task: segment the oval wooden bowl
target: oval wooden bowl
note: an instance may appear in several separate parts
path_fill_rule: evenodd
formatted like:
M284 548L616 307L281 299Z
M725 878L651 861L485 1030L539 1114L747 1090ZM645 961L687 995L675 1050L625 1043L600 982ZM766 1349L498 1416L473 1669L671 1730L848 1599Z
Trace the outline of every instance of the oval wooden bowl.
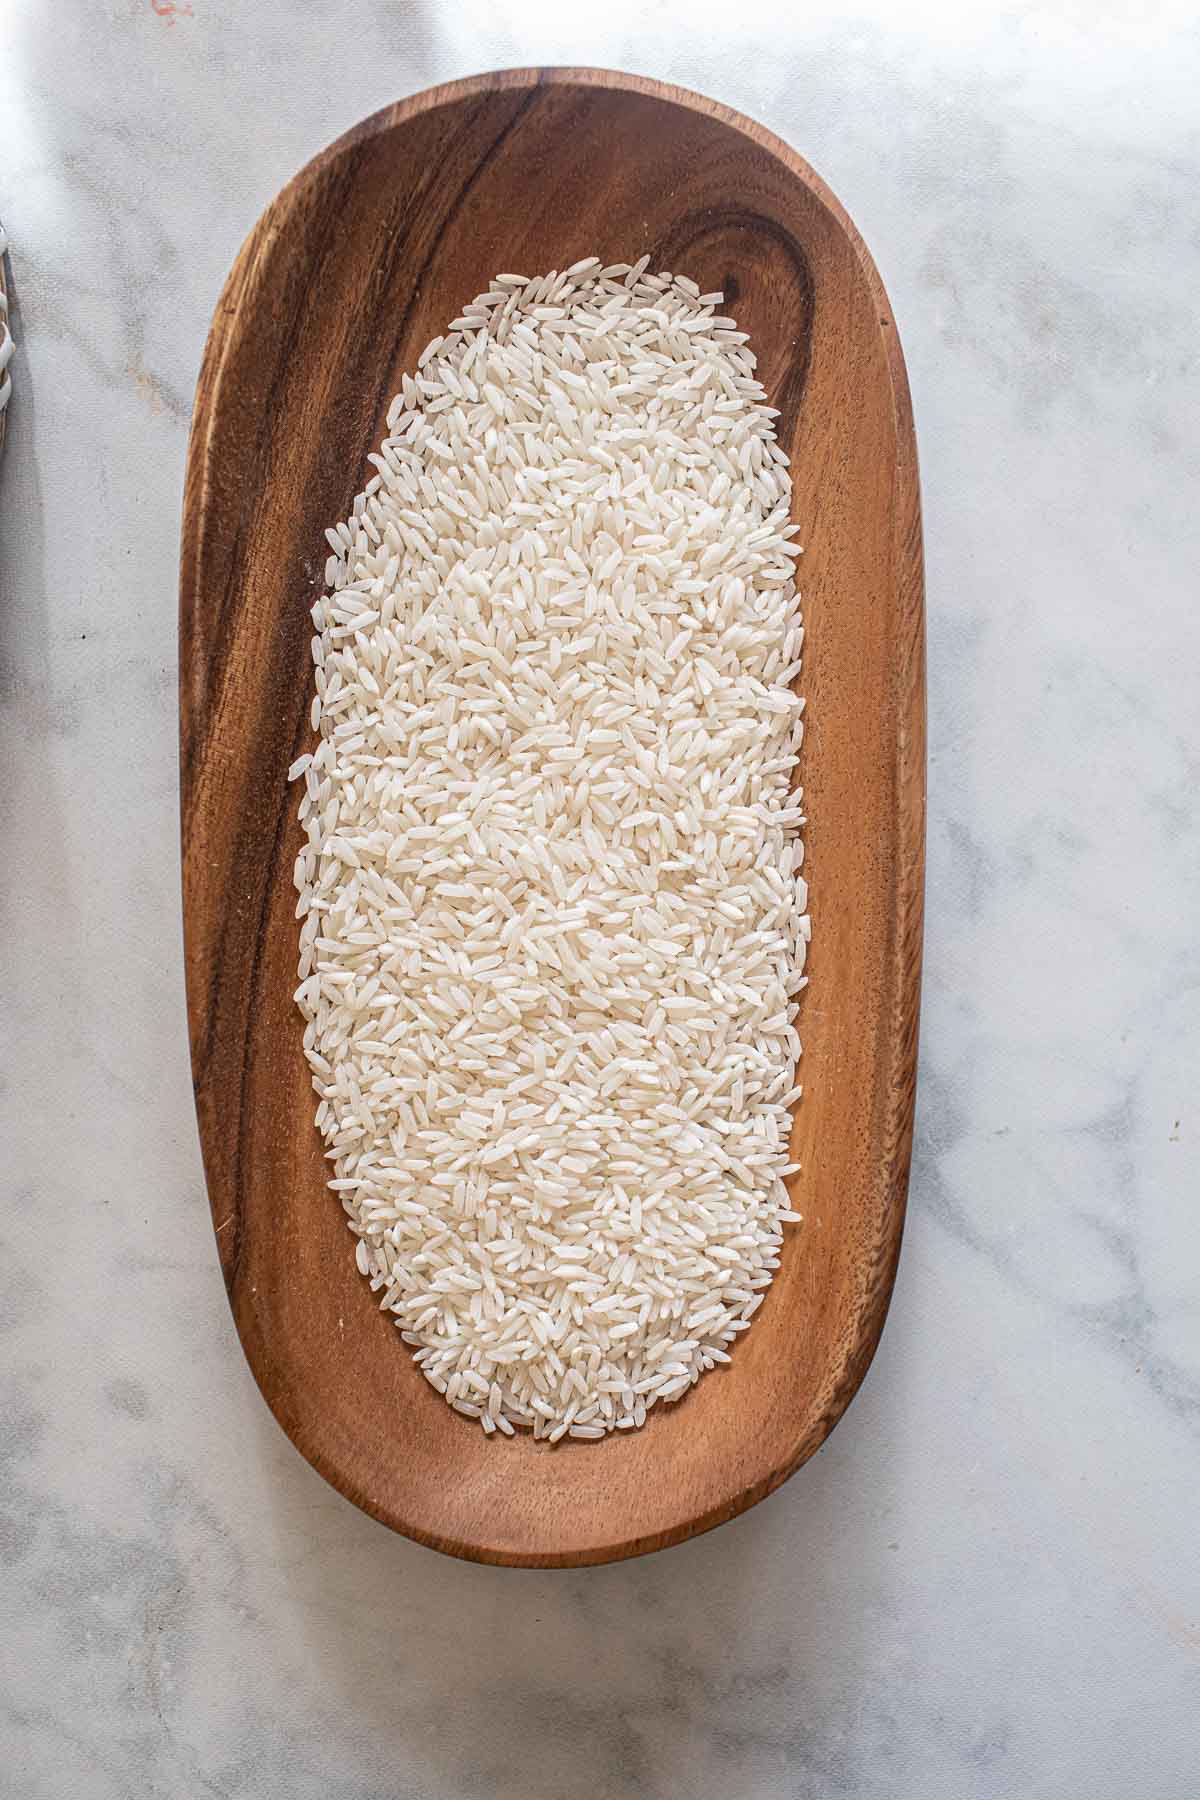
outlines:
M224 1274L243 1347L268 1403L299 1449L332 1484L378 1519L435 1548L488 1562L545 1566L599 1563L674 1543L730 1518L772 1491L822 1443L858 1387L878 1341L893 1281L904 1212L914 1095L923 882L924 748L923 600L917 467L904 364L883 286L848 216L806 163L760 126L698 96L627 75L558 69L496 73L430 91L371 117L310 164L269 207L239 256L215 313L196 396L183 515L180 646L183 886L191 1056L207 1180ZM642 255L724 293L751 340L793 464L806 634L808 860L814 928L810 985L801 1014L805 1092L795 1124L799 1209L773 1289L731 1361L643 1428L599 1443L488 1440L428 1387L354 1268L353 1244L326 1178L293 994L298 943L291 875L300 837L286 767L310 742L309 606L322 583L325 526L348 514L400 378L423 346L501 269L539 273L589 254L629 261Z

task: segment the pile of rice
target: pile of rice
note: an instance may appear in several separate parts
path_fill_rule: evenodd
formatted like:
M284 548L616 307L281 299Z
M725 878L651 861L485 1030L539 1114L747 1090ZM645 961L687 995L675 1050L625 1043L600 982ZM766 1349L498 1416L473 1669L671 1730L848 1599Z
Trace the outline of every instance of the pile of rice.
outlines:
M789 1207L785 1182L799 1040L794 1023L808 933L795 770L802 703L792 692L801 646L787 467L745 337L689 279L591 259L537 279L501 274L423 354L392 406L374 477L329 539L328 594L313 607L317 749L294 764L307 843L296 863L304 1040L336 1190L357 1236L357 1262L435 1389L486 1431L594 1439L642 1424L654 1403L679 1399L749 1325L776 1268Z

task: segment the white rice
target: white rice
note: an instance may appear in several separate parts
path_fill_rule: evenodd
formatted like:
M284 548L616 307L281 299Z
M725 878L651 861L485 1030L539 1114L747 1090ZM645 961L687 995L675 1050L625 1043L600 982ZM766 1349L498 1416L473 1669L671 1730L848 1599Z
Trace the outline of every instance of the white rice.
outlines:
M357 1262L437 1392L489 1433L594 1439L642 1424L654 1403L679 1399L748 1326L776 1269L789 1205L785 1182L798 1041L794 1022L808 936L796 789L801 703L793 693L802 636L793 578L790 478L746 339L689 280L590 259L540 278L503 274L421 356L391 408L374 478L329 539L328 594L313 607L316 751L294 763L307 842L297 862L301 1013L332 1181L357 1236Z

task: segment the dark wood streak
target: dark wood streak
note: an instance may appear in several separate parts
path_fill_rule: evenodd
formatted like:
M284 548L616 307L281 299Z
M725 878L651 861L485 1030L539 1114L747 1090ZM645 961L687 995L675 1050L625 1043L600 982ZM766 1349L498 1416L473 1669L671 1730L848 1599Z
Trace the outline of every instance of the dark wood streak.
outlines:
M211 719L225 682L228 657L235 638L228 626L245 584L244 545L255 528L255 504L266 487L274 441L273 424L278 416L285 385L295 374L295 346L302 330L304 310L330 270L336 251L336 237L330 233L315 247L313 263L308 270L285 269L293 290L286 310L280 306L281 295L271 294L271 305L281 313L282 328L276 340L277 349L261 404L258 427L251 450L252 464L260 473L260 485L246 494L246 510L239 519L218 606L214 630L209 634L213 652L207 664L210 699L208 715ZM350 152L337 171L325 203L334 217L341 211L358 177L363 152ZM255 237L265 244L275 224L269 212L251 238L251 267L257 259Z
M712 209L701 215L689 216L656 247L656 261L665 267L685 267L692 257L717 239L725 252L721 260L727 263L736 260L729 248L731 241L744 236L780 246L790 263L793 275L788 297L794 312L794 342L783 379L772 391L772 404L780 410L780 431L788 430L800 412L812 351L814 284L807 257L796 237L776 220L744 209ZM739 303L747 277L734 275L734 283ZM727 308L735 303L727 294Z
M513 114L487 146L441 216L429 250L414 277L398 328L389 346L389 355L375 393L375 408L377 415L383 415L395 392L391 370L401 355L424 282L441 245L461 213L463 207L482 175L493 166L501 150L520 128L536 103L540 89L535 86L516 108ZM399 280L402 269L394 261L388 272L387 288ZM473 116L486 115L487 107L482 105ZM464 304L474 296L463 294L460 304Z
M181 810L187 981L193 1076L213 1219L236 1325L264 1397L310 1463L366 1511L429 1545L478 1560L547 1566L601 1562L670 1544L731 1517L779 1485L819 1446L853 1396L880 1338L899 1251L910 1152L918 1021L924 809L924 624L916 454L904 367L885 291L851 222L807 164L758 125L684 91L597 71L529 70L484 77L418 96L364 122L302 172L267 210L236 263L215 314L197 392L184 501L180 609ZM750 332L792 462L795 517L802 523L808 726L803 760L814 949L802 1020L805 1092L793 1134L803 1226L789 1231L778 1279L730 1365L635 1433L600 1444L489 1443L427 1388L357 1276L339 1205L328 1192L294 1003L296 935L290 865L301 838L285 770L309 737L308 608L325 525L346 512L403 371L472 294L504 267L536 273L594 251L614 261L650 252L711 288L733 275L738 322Z
M294 346L302 332L304 311L330 271L336 252L336 236L329 234L319 242L308 270L284 266L290 289L286 308L277 292L270 298L282 321L250 452L250 465L258 472L258 484L247 488L243 508L232 515L233 530L212 618L204 629L203 706L186 710L181 756L185 836L191 824L187 809L196 786L190 776L209 750L208 735L220 713L236 636L230 625L247 585L246 546L256 530L258 502L271 481L272 425L278 414L286 384L295 374ZM223 1016L223 976L235 959L227 956L223 934L212 960L212 988L204 1033L192 1052L196 1083L208 1073L216 1031ZM364 150L350 149L344 159L324 171L324 203L336 217L343 211L360 176ZM270 209L255 229L239 260L247 276L256 267L275 226ZM303 663L297 658L293 683L294 743L307 709ZM252 866L256 832L243 816L236 828L247 840L246 848L232 859L236 867ZM235 1222L234 1236L223 1245L223 1265L227 1268L240 1232ZM236 321L239 309L222 306L225 322ZM287 815L282 811L276 821L275 842L279 839Z

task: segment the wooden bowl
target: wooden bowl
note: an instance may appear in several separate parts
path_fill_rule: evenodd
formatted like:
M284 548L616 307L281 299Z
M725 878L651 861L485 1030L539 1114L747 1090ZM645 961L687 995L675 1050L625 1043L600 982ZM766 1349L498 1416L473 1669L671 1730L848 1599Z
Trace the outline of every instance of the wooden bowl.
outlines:
M914 1095L923 882L924 744L923 598L917 468L904 364L886 294L858 234L828 189L796 154L758 125L696 95L631 76L554 68L487 75L426 92L367 119L304 169L269 207L238 257L216 311L198 385L183 511L180 643L183 889L191 1052L206 1174L222 1264L242 1345L270 1407L303 1454L335 1487L377 1518L428 1545L479 1561L540 1566L595 1564L674 1543L736 1515L775 1488L818 1448L856 1391L878 1342L893 1282L905 1202ZM429 1388L358 1274L341 1209L329 1192L293 995L298 944L291 873L300 838L286 767L310 742L309 606L322 585L325 526L348 514L400 377L426 343L500 270L545 271L590 254L671 268L717 290L751 338L793 467L795 517L802 522L807 714L803 761L813 936L795 1140L802 1225L791 1229L776 1283L728 1368L709 1373L679 1405L656 1409L644 1429L597 1442L490 1441Z

